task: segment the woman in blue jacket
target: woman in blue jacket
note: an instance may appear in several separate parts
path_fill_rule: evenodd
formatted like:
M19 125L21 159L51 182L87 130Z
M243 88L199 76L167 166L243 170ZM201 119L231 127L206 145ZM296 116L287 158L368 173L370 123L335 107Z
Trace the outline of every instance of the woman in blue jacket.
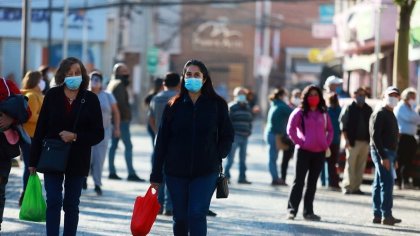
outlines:
M182 75L182 84L180 93L169 101L164 111L156 142L153 167L150 179L152 185L156 190L162 181L164 172L168 189L173 202L173 227L174 235L206 235L207 231L206 215L209 209L210 202L215 188L222 161L229 153L233 141L234 133L228 113L227 103L215 93L208 70L202 62L197 60L190 60L185 64Z

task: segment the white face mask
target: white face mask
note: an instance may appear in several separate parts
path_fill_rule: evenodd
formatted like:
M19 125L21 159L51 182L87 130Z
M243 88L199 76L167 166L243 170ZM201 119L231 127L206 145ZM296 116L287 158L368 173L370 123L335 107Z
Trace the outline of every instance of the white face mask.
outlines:
M46 85L45 81L42 79L41 79L38 85L38 86L42 92L45 88L46 86Z
M383 100L385 100L385 104L388 106L392 108L396 107L399 101L399 99L395 97L387 97Z
M409 99L408 102L413 110L414 108L415 110L417 103L416 104L416 100L413 99Z
M294 106L299 106L301 103L301 99L297 97L292 97L291 102Z

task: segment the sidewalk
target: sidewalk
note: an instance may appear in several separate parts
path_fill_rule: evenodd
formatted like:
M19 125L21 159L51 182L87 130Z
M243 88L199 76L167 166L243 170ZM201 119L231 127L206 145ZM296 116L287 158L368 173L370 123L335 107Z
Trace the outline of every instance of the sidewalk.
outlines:
M236 183L238 174L237 159L233 168L230 189L230 195L228 199L212 199L211 209L217 213L217 217L208 217L208 235L348 235L420 235L420 227L418 219L420 211L420 190L396 190L394 196L394 214L403 220L402 224L393 227L371 224L371 195L360 196L352 195L348 196L337 192L332 192L322 188L318 188L314 204L315 212L322 217L322 222L310 222L303 220L301 208L295 221L285 220L288 194L291 187L270 187L271 180L268 170L268 159L262 133L262 121L257 121L254 126L254 133L250 139L247 159L248 167L247 175L253 185L240 185ZM149 183L136 183L125 181L108 180L108 166L106 160L103 176L103 196L98 197L93 190L93 184L91 176L88 181L88 189L82 193L80 208L80 216L78 234L83 236L110 235L130 235L130 223L133 204L136 196L145 194ZM13 168L7 188L7 199L4 219L1 236L18 235L45 235L45 223L37 223L21 221L17 218L19 213L18 200L21 186L20 179L22 168ZM143 126L133 125L132 129L134 149L134 166L139 176L148 180L151 166L151 140ZM172 235L172 218L159 215L149 235ZM117 153L116 162L117 172L123 179L127 177L125 162L123 155L123 146L121 143ZM290 186L293 179L294 163L291 160L287 182ZM370 185L362 185L362 191L370 192Z

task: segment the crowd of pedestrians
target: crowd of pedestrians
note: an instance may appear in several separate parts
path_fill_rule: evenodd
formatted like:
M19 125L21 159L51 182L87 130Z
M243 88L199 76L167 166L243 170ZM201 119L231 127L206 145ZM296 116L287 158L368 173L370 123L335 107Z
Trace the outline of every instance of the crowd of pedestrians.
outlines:
M290 94L283 88L275 88L269 97L270 105L266 118L264 136L267 146L267 169L273 186L287 187L291 183L286 210L286 219L293 220L296 216L303 197L303 216L305 220L318 221L322 218L313 211L318 179L332 191L342 191L345 195L364 194L360 188L369 153L375 168L375 177L372 187L373 223L393 225L402 221L392 215L394 182L399 188L412 186L410 177L414 174L411 166L418 145L415 137L420 120L419 113L415 111L417 93L416 89L408 88L402 92L393 87L387 88L380 103L374 111L366 101L369 92L361 87L353 92L351 105L340 106L340 99L350 97L342 89L342 79L333 76L327 79L323 88L311 84L302 90L294 89ZM71 144L69 163L64 173L44 172L44 184L47 202L47 216L46 221L47 235L58 235L62 208L65 212L64 223L64 235L75 235L77 230L81 190L87 188L87 176L91 174L94 184L94 190L98 196L102 195L102 174L105 160L108 155L109 180L123 180L117 173L114 163L119 140L123 142L128 181L146 182L136 174L133 162L133 145L131 141L130 124L132 116L128 90L131 81L129 67L123 63L115 63L110 81L107 85L100 71L96 70L88 74L83 64L75 57L63 59L54 76L53 83L49 82L50 68L44 65L37 71L28 71L22 81L21 91L12 81L0 79L0 231L5 200L5 189L10 171L12 158L21 154L24 165L19 206L24 196L29 175L36 173L44 138L53 138ZM154 88L145 100L148 109L147 124L153 147L150 183L158 192L158 200L161 206L160 214L173 216L173 231L175 235L207 235L206 219L219 174L223 172L231 184L236 152L239 148L237 184L252 185L252 180L247 178L247 151L248 139L252 132L253 122L260 112L256 95L249 89L240 86L233 89L233 99L228 103L215 92L210 74L205 64L197 60L190 60L185 65L181 74L170 72L163 78L154 79ZM342 183L336 168L342 146L344 147L346 157ZM26 106L20 107L9 103L14 94L26 95ZM291 159L295 159L295 174L292 181L286 181L288 166Z

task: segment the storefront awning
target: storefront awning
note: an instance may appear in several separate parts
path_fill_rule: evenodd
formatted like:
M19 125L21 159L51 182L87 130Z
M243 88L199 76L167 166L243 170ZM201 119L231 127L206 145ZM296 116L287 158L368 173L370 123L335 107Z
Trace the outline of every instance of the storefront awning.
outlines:
M349 56L344 57L343 68L344 71L363 70L370 72L371 70L371 66L376 60L376 56L375 54L372 54L368 55L355 55L351 57ZM379 55L379 59L382 59L384 56L381 52Z

